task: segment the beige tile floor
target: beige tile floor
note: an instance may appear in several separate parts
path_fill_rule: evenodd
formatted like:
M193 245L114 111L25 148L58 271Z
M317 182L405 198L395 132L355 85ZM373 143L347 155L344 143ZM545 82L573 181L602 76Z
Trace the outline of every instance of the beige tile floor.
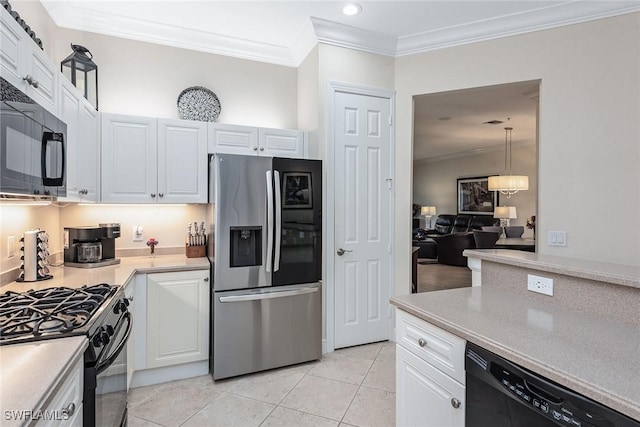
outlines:
M395 425L395 343L383 342L342 349L326 355L318 361L215 382L209 375L157 385L133 389L129 396L129 427L218 426L301 426L356 426L387 427Z

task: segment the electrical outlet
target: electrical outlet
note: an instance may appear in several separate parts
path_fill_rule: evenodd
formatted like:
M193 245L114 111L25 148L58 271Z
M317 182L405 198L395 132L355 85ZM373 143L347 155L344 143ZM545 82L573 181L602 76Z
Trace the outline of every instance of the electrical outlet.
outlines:
M528 280L527 286L529 291L543 294L553 296L553 279L543 277L534 275L528 274L527 278Z
M15 236L12 235L7 237L7 258L11 258L15 256Z
M132 227L132 241L135 242L139 242L143 241L143 226L139 225Z

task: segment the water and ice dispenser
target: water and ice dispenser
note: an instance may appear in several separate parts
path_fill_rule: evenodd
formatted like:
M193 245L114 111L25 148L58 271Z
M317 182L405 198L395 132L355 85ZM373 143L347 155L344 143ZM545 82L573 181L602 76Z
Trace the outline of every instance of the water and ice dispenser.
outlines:
M238 267L257 266L262 265L262 226L234 226L230 228L230 267Z

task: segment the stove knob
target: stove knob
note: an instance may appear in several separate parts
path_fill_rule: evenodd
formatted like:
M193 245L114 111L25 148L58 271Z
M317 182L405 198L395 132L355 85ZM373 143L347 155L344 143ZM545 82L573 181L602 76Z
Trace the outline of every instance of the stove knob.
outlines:
M107 325L106 328L106 332L107 332L109 336L113 336L114 332L114 328L110 325Z
M128 298L124 298L120 301L122 301L127 308L130 304L130 302Z
M103 345L107 345L110 341L110 337L108 333L108 332L103 330L103 331L99 333L100 338Z

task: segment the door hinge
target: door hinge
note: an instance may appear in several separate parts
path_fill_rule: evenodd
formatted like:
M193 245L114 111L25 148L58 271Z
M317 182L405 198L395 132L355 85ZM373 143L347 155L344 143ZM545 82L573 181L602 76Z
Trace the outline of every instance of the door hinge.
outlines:
M392 178L387 178L386 180L388 187L388 189L391 189L392 187Z
M388 117L388 125L391 126L392 126L393 122L392 121L392 117L390 114Z
M388 243L388 253L391 253L392 252L392 248L391 243Z

